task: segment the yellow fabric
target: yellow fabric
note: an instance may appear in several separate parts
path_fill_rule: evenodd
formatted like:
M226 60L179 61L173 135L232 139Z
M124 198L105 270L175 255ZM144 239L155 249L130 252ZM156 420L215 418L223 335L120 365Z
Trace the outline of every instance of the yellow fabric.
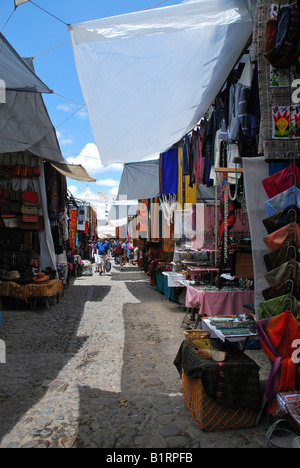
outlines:
M193 187L189 187L190 176L183 176L181 161L182 156L183 152L183 148L178 148L178 173L177 196L177 210L184 210L183 195L183 181L185 181L185 204L197 204L197 184L193 184Z
M28 298L33 297L50 297L60 292L63 293L63 287L62 283L59 279L55 279L45 283L37 283L33 284L22 285L12 282L4 282L0 281L0 297L3 296L13 297L13 298L27 301Z

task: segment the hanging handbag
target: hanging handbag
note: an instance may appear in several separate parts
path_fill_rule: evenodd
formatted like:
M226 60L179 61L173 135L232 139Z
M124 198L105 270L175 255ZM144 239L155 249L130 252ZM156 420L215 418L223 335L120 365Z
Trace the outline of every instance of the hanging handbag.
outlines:
M105 265L107 273L108 272L110 272L111 268L111 262L110 261L106 261L106 265Z
M23 214L28 215L32 215L37 216L38 214L38 208L34 206L27 206L23 204L22 203L21 212Z
M27 214L23 214L22 217L22 222L25 223L37 223L38 221L38 216L36 215Z
M289 166L267 177L262 180L262 184L266 193L269 198L271 198L288 189L292 186L291 182L295 182L292 184L300 188L300 170L298 166L294 163ZM291 180L290 176L293 176L294 180L295 181Z
M291 260L270 271L265 274L265 278L269 285L273 286L277 283L291 279L299 283L300 277L300 263L295 260Z
M284 263L288 261L293 259L300 262L300 249L299 245L295 245L291 243L288 245L284 245L280 248L266 254L263 257L267 271L270 271L278 267Z
M287 310L287 300L292 300L292 306L291 308L294 316L298 321L300 318L300 302L294 297L288 294L282 296L274 298L259 304L258 309L259 320L270 318L279 315L283 313Z
M300 209L300 189L296 186L292 186L292 187L283 192L282 192L270 199L264 202L264 207L266 212L266 216L268 217L292 205L297 205Z
M33 230L31 231L38 230L42 230L44 227L44 218L45 217L41 216L22 215L19 219L18 227L23 230Z
M35 156L33 156L30 160L30 164L28 168L28 177L39 177L41 174L40 167L38 164L38 160L39 158ZM36 165L32 165L32 160L35 159L36 157L37 163Z
M21 214L22 203L19 201L13 201L11 204L11 209L12 213L19 214Z
M295 205L290 205L290 206L267 218L262 221L269 235L274 232L288 224L295 222L300 225L300 209Z
M32 183L31 181L28 185L27 190L23 191L22 196L22 200L29 202L37 203L39 200L38 193L34 191L34 188Z
M264 237L263 240L264 242L269 249L271 251L275 250L279 248L283 245L288 244L293 241L299 244L300 238L300 227L295 223L291 223Z
M16 177L27 177L28 172L28 168L26 164L25 165L24 153L20 153L22 154L18 155L18 161L20 156L21 159L22 157L22 161L20 164L19 160L13 167L13 176Z

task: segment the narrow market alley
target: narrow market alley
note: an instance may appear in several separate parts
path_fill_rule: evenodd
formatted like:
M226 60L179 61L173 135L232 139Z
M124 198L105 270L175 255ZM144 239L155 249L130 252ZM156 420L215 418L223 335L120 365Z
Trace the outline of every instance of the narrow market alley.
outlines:
M183 399L180 376L173 363L184 336L183 319L186 311L176 303L170 302L152 286L144 272L137 267L128 265L123 272L114 265L110 273L102 277L94 272L92 276L73 278L56 305L49 310L41 304L34 312L25 306L16 309L7 301L3 311L0 338L6 343L6 364L0 364L1 379L0 384L0 448L162 448L180 448L265 447L266 421L262 419L259 426L248 429L207 432L201 431L193 421ZM247 352L252 358L265 363L265 355L253 350Z

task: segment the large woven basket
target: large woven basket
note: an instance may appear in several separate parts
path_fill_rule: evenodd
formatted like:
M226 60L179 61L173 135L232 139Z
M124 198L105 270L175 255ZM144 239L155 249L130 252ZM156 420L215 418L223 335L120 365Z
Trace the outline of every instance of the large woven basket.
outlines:
M257 413L251 409L245 408L234 408L226 407L207 395L203 387L201 379L187 377L182 368L182 387L184 400L191 415L194 421L201 430L210 432L211 431L218 431L230 429L250 428L256 425Z
M211 333L209 331L201 330L186 330L184 333L185 339L188 344L193 345L194 341L209 339Z

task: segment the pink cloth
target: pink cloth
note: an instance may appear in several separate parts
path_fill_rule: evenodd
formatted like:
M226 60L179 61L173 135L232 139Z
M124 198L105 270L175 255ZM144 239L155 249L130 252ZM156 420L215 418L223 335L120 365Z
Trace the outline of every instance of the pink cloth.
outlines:
M228 315L238 315L246 312L242 305L254 303L254 291L228 291L224 290L218 291L210 291L198 290L188 285L186 293L186 307L193 308L200 307L199 312L201 316L205 315L209 316Z

